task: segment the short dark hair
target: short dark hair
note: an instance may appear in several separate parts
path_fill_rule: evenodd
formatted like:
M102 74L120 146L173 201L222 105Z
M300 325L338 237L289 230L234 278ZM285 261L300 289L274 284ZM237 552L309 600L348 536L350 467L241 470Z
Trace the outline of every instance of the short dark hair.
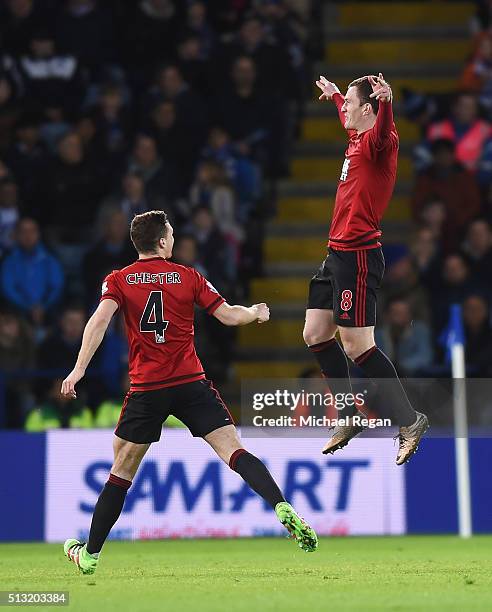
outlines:
M153 210L135 216L131 222L130 235L132 241L138 253L153 253L157 251L159 240L166 237L167 231L166 224L168 221L168 215L162 210Z
M371 98L370 96L373 92L368 76L364 76L354 80L349 84L348 88L353 87L357 87L358 96L362 105L368 103L371 105L374 114L377 114L379 109L379 101L375 98Z

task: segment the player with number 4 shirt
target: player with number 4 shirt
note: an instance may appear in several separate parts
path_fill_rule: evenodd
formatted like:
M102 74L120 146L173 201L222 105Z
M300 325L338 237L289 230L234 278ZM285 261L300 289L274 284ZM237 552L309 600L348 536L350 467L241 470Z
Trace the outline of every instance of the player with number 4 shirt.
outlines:
M124 269L112 272L103 280L100 304L86 325L77 362L73 370L63 382L61 392L68 397L76 398L75 386L85 374L86 369L103 338L111 319L118 309L123 313L128 335L130 388L124 402L113 440L114 460L109 477L96 503L87 544L71 537L64 544L64 554L83 574L92 574L96 569L102 547L111 529L121 513L127 492L143 458L152 443L160 439L163 423L170 414L183 421L194 437L202 437L225 463L274 509L277 518L306 553L316 550L318 543L317 536L286 500L263 462L245 449L238 436L231 414L211 381L207 380L194 346L194 309L196 304L225 325L234 326L268 322L270 309L263 303L250 306L230 305L205 278L194 269L170 261L174 242L173 229L164 211L150 211L133 217L130 236L139 256L138 260Z

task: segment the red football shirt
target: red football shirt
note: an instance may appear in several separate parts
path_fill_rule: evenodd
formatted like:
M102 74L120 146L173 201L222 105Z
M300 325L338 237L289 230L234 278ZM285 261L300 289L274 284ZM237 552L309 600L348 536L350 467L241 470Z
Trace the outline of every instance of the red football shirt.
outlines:
M225 300L209 282L194 269L173 263L159 257L154 257L137 261L123 269L111 272L103 282L101 300L112 299L118 304L124 316L129 344L129 372L131 383L130 391L141 391L161 388L202 379L205 375L194 345L194 304L198 305L212 314Z
M392 195L396 178L398 149L399 140L393 118L391 102L380 102L376 122L373 128L358 135L355 130L349 130L349 141L336 194L334 211L330 229L328 246L337 250L358 250L374 248L380 246L379 239L381 235L380 223ZM342 95L336 93L333 97L343 126L345 117L341 110L344 100Z

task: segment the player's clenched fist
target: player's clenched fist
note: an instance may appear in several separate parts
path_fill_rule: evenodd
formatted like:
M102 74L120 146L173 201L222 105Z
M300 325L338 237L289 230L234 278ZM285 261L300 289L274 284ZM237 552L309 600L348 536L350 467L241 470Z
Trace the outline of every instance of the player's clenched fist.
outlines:
M257 320L258 323L263 323L269 320L270 316L270 313L269 308L266 303L259 303L261 304L256 304L252 307L256 310Z
M319 89L321 89L322 93L319 97L320 100L325 99L331 99L335 93L340 93L339 88L334 83L327 80L324 76L320 76L316 83Z

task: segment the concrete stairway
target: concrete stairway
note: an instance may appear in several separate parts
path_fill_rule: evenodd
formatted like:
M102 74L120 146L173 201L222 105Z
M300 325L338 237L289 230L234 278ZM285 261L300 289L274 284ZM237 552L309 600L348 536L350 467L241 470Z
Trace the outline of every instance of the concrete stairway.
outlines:
M318 92L313 89L313 102L309 103L291 166L291 177L280 184L277 215L269 225L265 245L265 277L256 279L252 283L252 301L265 301L271 305L272 320L268 325L242 327L239 332L239 355L234 367L235 378L296 377L303 367L313 363L303 344L302 333L305 304L309 280L324 256L330 218L347 136L339 124L334 105L330 102L317 102ZM340 5L329 4L325 16L326 51L324 61L316 66L313 78L321 74L336 82L343 93L349 81L359 76L381 71L394 88L396 111L401 87L405 86L425 92L452 91L456 86L456 79L470 50L467 22L474 8L472 3L426 2L345 3ZM413 180L410 152L418 136L415 126L397 116L397 126L401 140L397 186L383 225L384 242L404 241L409 219L408 195Z

